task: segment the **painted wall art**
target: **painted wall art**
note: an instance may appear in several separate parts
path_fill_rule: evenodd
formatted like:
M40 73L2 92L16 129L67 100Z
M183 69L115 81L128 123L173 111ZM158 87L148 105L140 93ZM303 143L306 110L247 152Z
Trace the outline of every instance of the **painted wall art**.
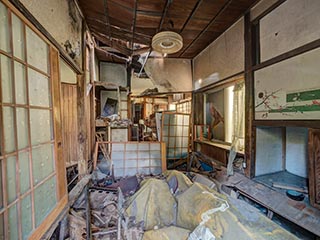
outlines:
M320 49L314 50L297 56L263 69L256 71L254 75L255 81L255 99L254 103L255 107L255 120L320 120L320 69L319 65L320 59Z

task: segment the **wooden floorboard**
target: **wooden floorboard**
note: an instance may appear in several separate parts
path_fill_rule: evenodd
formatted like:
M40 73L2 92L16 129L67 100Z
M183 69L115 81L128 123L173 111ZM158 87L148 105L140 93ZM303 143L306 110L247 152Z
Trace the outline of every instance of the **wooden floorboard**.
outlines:
M292 200L285 195L274 190L262 184L253 181L247 178L240 180L240 182L236 183L234 187L242 194L255 201L259 203L268 209L281 216L291 221L309 231L319 236L320 236L320 211L314 208L309 206L305 203Z
M316 235L320 236L320 210L317 209L304 202L295 201L289 198L283 193L275 190L267 186L252 180L248 178L242 174L235 172L233 176L227 176L226 168L222 167L222 171L218 171L215 177L219 183L219 184L228 186L236 189L243 195L256 202L284 218L311 232Z

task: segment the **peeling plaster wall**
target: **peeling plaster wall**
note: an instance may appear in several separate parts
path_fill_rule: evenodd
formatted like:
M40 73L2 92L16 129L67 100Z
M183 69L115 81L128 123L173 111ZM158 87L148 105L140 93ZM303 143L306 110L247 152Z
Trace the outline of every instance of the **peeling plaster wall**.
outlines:
M256 133L256 168L255 172L256 176L282 171L282 158L283 154L282 149L282 129L278 128L258 127Z
M261 19L260 32L261 60L262 62L277 56L320 38L320 4L319 0L288 0L263 18Z
M66 49L64 45L69 41L71 45L71 49L67 51L70 55L71 50L75 54L74 59L80 68L82 65L81 40L82 19L74 3L74 1L70 0L20 0L21 2L31 13L39 22L57 41L65 49Z
M202 83L197 87L202 87L218 81L244 71L244 18L242 18L233 25L216 40L213 42L204 50L197 56L193 60L193 81L194 83L200 79L203 79ZM215 77L208 81L204 80L213 74Z
M147 89L154 89L155 87L159 89L157 90L160 92L168 92L168 89L154 83L155 82L151 80L153 79L147 78L139 78L133 75L131 79L131 91L133 95L138 95L140 94Z
M308 177L308 128L297 128L287 127L286 130L286 170L291 173L306 178Z
M149 58L145 66L145 71L149 77L154 83L156 85L163 87L169 91L192 91L192 81L191 64L191 60L185 59L161 58Z
M118 86L126 87L127 85L127 73L125 65L121 64L110 63L106 62L100 62L100 72L99 77L100 81L102 81L112 83Z

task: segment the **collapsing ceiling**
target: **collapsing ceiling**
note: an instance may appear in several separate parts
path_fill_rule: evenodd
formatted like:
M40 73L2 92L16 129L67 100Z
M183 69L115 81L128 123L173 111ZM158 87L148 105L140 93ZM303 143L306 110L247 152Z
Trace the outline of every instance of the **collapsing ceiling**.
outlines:
M206 46L217 38L241 16L256 0L218 0L214 1L210 0L161 0L79 0L79 3L85 16L88 26L101 47L107 47L109 52L115 51L115 55L110 55L100 54L101 60L115 62L119 61L117 55L124 57L139 55L150 51L152 37L157 33L164 30L169 30L179 33L183 38L183 48L177 53L170 55L170 57L183 58L193 58L203 50Z

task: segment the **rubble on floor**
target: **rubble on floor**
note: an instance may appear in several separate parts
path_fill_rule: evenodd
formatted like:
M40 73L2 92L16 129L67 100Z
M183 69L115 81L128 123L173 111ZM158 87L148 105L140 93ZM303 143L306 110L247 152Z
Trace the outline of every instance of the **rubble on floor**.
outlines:
M297 239L295 236L283 229L253 208L248 208L247 204L237 199L233 199L219 193L213 180L205 176L190 172L184 173L174 170L155 176L148 176L140 175L113 180L107 178L102 182L100 178L100 185L91 184L88 191L84 191L70 209L69 220L69 239L87 239L89 233L93 239L121 239L136 240L140 239L151 240L173 239L178 240L187 240L205 239L209 240L220 239L235 239L239 240L256 239ZM94 179L92 183L98 183ZM88 220L88 209L90 214Z

